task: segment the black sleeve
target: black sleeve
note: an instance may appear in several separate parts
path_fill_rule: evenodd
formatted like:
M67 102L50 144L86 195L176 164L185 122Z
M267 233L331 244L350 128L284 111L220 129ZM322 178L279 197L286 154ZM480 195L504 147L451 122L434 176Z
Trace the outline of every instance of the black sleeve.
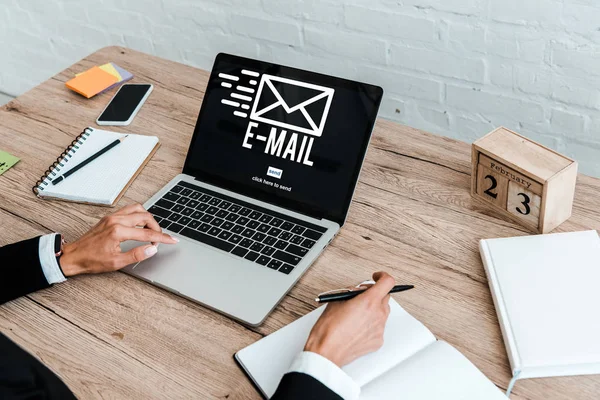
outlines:
M0 248L0 304L33 292L50 286L44 276L39 257L39 237L1 247Z
M35 358L26 352L0 333L0 399L7 400L43 399L46 400L68 400L75 399L75 397L65 384L52 372Z
M275 393L271 398L271 400L343 400L342 398L319 381L311 376L305 374L294 372L284 375Z

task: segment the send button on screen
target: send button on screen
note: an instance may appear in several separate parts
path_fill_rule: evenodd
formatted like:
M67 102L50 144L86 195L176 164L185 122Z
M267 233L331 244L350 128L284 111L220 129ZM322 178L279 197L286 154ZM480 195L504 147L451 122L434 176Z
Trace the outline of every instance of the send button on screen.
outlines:
M283 170L272 167L268 167L267 174L269 176L276 178L281 179L283 171Z

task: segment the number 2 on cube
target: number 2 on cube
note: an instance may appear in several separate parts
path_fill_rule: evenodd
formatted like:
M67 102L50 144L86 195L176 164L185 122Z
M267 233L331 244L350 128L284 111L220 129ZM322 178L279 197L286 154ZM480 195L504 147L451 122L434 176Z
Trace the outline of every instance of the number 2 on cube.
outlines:
M490 180L491 182L491 186L483 192L486 194L490 196L495 199L496 199L498 195L499 194L491 192L497 187L497 180L491 175L486 175L485 178L486 180Z

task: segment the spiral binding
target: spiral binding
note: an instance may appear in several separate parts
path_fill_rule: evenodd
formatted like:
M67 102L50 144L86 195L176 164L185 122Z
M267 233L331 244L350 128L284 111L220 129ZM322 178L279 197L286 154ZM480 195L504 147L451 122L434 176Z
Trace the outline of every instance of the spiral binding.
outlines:
M54 178L60 170L60 167L64 167L66 162L70 159L89 136L94 129L90 127L87 127L82 131L51 165L47 170L31 189L36 196L39 196L39 192L44 190L44 187L50 183L46 180L51 174Z

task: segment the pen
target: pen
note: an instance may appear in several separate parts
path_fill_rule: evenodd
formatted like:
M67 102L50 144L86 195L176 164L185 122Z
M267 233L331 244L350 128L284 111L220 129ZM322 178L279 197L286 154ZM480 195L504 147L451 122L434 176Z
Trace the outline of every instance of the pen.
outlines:
M55 185L65 179L72 174L100 156L119 144L129 135L120 138L114 141L96 153L80 163L68 171L64 174L52 180L52 184Z
M320 295L314 301L321 303L337 301L348 300L353 298L364 292L366 289L362 290L357 290L335 293L326 294ZM396 285L391 289L389 293L395 293L405 291L415 287L412 285Z

